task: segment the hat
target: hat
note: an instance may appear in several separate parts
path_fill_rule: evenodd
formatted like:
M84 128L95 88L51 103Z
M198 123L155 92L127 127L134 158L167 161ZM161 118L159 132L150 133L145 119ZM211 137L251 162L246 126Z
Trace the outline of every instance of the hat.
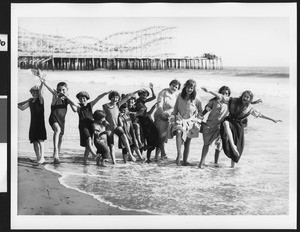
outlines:
M32 89L28 90L31 92L35 91L39 91L39 87L40 86L36 85L30 88Z
M77 98L82 97L86 97L88 101L90 98L89 94L85 91L82 91L80 92L76 95Z

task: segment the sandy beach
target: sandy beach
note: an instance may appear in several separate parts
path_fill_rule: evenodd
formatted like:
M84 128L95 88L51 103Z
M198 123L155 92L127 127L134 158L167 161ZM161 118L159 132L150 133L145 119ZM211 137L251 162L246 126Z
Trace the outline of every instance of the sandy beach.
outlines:
M59 175L45 169L43 165L34 166L30 159L25 157L19 157L18 162L18 215L146 215L147 213L123 210L113 207L98 201L91 196L84 194L72 189L69 189L60 184L58 179Z

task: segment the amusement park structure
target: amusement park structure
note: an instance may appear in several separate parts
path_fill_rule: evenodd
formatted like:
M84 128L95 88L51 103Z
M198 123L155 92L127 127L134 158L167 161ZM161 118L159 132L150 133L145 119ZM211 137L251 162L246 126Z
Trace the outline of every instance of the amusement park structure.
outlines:
M20 27L18 29L18 66L21 68L36 68L58 70L89 70L102 68L107 69L180 69L184 68L193 69L222 69L222 60L215 55L206 53L200 57L175 57L174 44L174 31L177 27L158 26L154 26L139 30L114 33L101 40L93 37L85 37L67 38L56 35L50 35L33 33Z

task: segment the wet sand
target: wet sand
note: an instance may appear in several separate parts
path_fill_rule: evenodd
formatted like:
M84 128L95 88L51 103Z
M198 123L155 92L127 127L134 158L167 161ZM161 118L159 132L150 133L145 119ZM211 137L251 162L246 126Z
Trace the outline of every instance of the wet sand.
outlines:
M34 166L30 159L25 157L19 157L18 162L18 215L147 215L147 213L124 210L114 207L112 207L93 198L93 197L75 190L67 188L60 184L58 178L60 177L59 174L54 173L45 169L44 165Z

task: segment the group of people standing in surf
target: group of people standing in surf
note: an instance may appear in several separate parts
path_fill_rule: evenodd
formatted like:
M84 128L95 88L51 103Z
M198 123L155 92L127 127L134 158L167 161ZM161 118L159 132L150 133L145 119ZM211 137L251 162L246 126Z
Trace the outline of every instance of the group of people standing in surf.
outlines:
M29 133L29 140L33 145L37 159L36 163L41 164L45 163L43 142L47 139L44 116L44 101L42 91L43 85L52 93L51 111L49 119L49 123L53 131L53 152L54 164L60 164L59 156L65 127L65 118L67 111L67 106L70 105L72 110L78 113L79 121L80 146L85 147L83 163L87 165L89 154L93 157L98 165L104 166L110 156L112 164L116 164L115 149L115 138L119 137L118 148L122 149L123 161L136 161L137 158L148 163L152 162L151 157L152 152L155 151L154 161L167 158L165 147L167 140L175 137L176 143L177 156L175 161L177 165L191 165L188 161L191 140L198 137L202 132L203 140L203 145L201 157L198 167L203 169L210 145L215 144L215 165L218 165L219 154L223 150L226 156L231 159L231 167L238 163L243 152L244 146L244 129L247 125L247 117L251 115L272 121L276 123L281 121L266 116L254 109L253 105L261 102L261 100L254 101L252 92L248 90L244 91L240 97L232 97L230 87L222 86L217 93L202 86L201 89L205 92L214 96L203 108L201 101L197 98L196 81L192 79L187 80L181 89L181 83L174 79L169 83L169 87L160 91L157 98L154 91L153 83L149 84L151 94L144 88L128 94L120 94L116 91L110 91L101 94L91 101L89 94L85 91L79 92L76 96L79 103L72 100L68 95L68 85L64 82L59 82L56 89L52 89L46 82L45 77L39 70L32 70L33 74L39 77L41 84L30 89L32 97L25 101L18 103L18 108L22 110L30 108L31 118ZM102 109L93 111L93 106L104 96L108 96L108 102L103 105ZM149 110L145 104L156 99L156 102ZM204 122L204 114L208 115ZM145 150L146 158L142 157Z

